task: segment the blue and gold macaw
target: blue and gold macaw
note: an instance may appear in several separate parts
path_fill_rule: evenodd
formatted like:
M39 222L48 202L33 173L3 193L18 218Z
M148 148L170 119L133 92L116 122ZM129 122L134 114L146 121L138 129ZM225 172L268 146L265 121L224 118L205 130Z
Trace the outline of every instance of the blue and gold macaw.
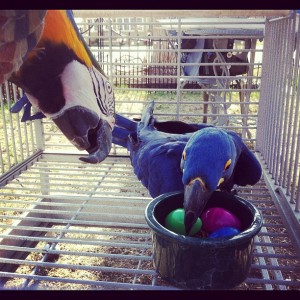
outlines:
M23 43L15 41L16 52L14 56L10 57L11 67L16 70L7 78L23 89L26 94L16 106L12 108L12 112L17 112L24 106L28 113L31 105L37 109L40 115L35 115L30 119L46 116L52 119L66 137L80 150L88 151L89 155L80 159L91 163L97 163L105 159L111 149L112 131L115 121L115 106L113 90L101 68L89 49L77 27L71 11L61 10L49 10L46 12L16 11L15 16L3 24L13 24L13 31L16 32L22 28L30 35L22 34L26 38L20 39ZM9 30L2 27L3 36L9 36ZM0 52L0 64L6 52ZM18 51L24 46L26 51ZM9 44L6 38L5 46ZM14 40L18 39L14 33ZM39 21L41 25L37 28Z
M140 122L130 120L120 115L116 114L116 123L113 133L113 143L126 147L130 153L131 162L137 177L148 190L152 197L156 197L164 193L180 190L184 190L185 228L188 233L209 199L213 191L217 189L230 192L235 184L240 186L253 185L260 179L262 172L259 162L237 134L231 131L227 131L205 124L188 124L178 121L158 122L153 116L154 103L150 103L143 114Z

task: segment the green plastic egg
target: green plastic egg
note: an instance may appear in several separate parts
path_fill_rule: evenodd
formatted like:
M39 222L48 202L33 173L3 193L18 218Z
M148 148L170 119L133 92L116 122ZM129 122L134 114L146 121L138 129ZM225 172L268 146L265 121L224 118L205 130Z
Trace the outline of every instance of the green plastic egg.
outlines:
M167 216L165 220L165 227L169 230L182 235L186 235L184 223L184 209L180 208L170 212ZM192 236L199 232L202 226L202 222L200 218L198 216L197 220L193 226L191 230L189 235Z

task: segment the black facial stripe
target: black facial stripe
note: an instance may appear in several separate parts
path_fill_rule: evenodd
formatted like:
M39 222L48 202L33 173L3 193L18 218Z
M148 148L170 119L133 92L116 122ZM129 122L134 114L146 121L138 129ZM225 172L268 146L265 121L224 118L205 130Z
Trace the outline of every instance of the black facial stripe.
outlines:
M103 80L102 77L98 78L95 73L95 71L93 68L92 71L94 75L95 79L94 79L92 75L91 74L91 78L93 83L94 92L97 100L97 103L101 111L104 115L107 115L107 111L102 100L101 95L100 84L99 80L101 79L103 84ZM96 80L98 88L98 92L97 93L96 88L94 80L95 80Z
M102 81L102 85L104 93L104 101L101 102L101 103L103 106L103 111L104 109L106 113L105 113L107 116L107 109L106 105L103 105L107 103L107 99L106 86L104 81L102 77L101 76ZM100 84L98 81L99 87L99 94L100 92Z
M103 102L103 99L101 97L101 91L100 82L98 77L96 77L98 85L98 92L100 99L100 103L101 107L100 108L103 113L107 115L107 111L105 105L104 106L105 100L105 98ZM104 87L104 81L102 77L100 77L100 78L102 82L102 87ZM105 94L105 89L104 91L104 96Z
M97 103L100 109L101 109L100 106L100 101L98 97L98 94L97 94L95 85L92 74L91 75L91 70L90 73L89 71L90 75L93 86L94 93L96 97ZM92 68L92 72L94 73L94 71Z

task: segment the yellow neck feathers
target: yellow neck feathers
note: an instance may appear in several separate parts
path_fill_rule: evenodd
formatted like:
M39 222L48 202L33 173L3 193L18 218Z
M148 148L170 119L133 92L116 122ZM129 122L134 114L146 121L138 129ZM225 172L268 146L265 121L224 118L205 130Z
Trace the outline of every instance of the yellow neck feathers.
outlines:
M79 38L75 29L71 21L68 17L66 11L62 10L48 10L45 18L45 22L44 31L41 39L38 46L39 47L43 46L43 41L49 40L53 43L61 43L65 44L68 48L72 49L77 56L89 67L91 67L92 63L91 59L84 46L82 42Z

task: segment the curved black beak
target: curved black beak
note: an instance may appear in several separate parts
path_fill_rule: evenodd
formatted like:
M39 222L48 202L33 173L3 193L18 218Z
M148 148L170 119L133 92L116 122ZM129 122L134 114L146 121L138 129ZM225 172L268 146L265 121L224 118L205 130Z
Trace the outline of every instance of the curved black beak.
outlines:
M73 107L67 110L57 118L53 118L53 122L57 125L62 132L74 146L80 150L85 150L89 152L89 155L85 157L80 157L80 160L90 163L98 163L104 160L108 155L110 151L112 143L112 129L108 122L99 118L97 114L83 107Z
M88 163L92 163L94 164L99 163L105 159L108 155L111 149L112 143L112 129L108 122L104 120L100 120L98 126L96 130L90 131L90 138L89 138L92 142L92 146L93 144L95 145L90 148L86 150L89 152L89 155L84 157L80 157L79 159L84 162Z
M187 236L189 234L192 227L203 210L209 199L212 193L212 192L208 191L199 180L195 180L185 186L184 193L184 207L185 213L184 222Z

